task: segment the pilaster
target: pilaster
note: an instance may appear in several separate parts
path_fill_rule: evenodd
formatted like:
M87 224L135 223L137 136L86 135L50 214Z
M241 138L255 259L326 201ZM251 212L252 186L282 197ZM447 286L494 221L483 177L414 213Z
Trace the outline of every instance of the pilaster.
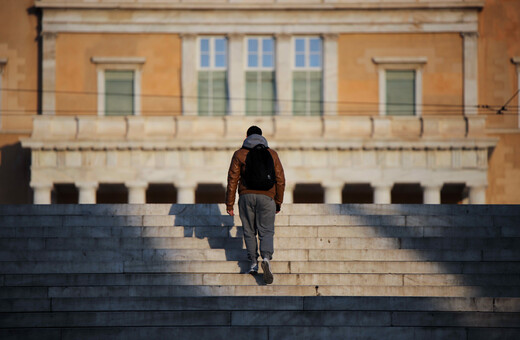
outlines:
M182 80L182 109L183 115L197 115L198 112L197 97L198 76L197 67L198 60L197 55L197 35L193 34L181 34L182 44Z
M325 34L323 37L324 44L323 71L323 94L324 102L323 109L324 115L337 115L338 87L338 34Z
M229 115L245 115L245 86L244 63L244 34L228 34L229 48L229 61L228 65L229 87L229 106L230 108Z
M56 89L56 45L57 33L45 32L42 35L43 52L42 71L42 114L55 115L56 105L56 97L55 93Z
M464 115L477 114L478 96L478 33L474 32L470 33L463 33L461 34L463 41L463 61L464 69L463 67L464 77Z
M291 35L287 34L278 34L275 36L276 40L276 86L277 94L276 94L278 106L276 112L277 115L281 115L292 116L292 67L293 61L291 57L293 54L291 50Z

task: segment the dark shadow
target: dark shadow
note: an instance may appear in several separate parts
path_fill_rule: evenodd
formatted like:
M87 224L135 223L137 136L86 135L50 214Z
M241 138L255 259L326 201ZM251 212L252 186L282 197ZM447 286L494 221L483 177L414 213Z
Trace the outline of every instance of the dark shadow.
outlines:
M30 180L31 150L22 148L21 143L7 145L0 147L0 204L25 204L32 203L33 199L32 191L29 184Z
M318 183L319 184L296 184L293 194L293 203L324 203L324 190L322 186Z
M150 183L146 191L146 203L154 203L158 204L163 203L170 203L174 204L177 203L177 190L173 184L158 184Z
M195 202L204 204L213 203L225 203L225 188L220 184L198 184L195 194Z
M393 186L391 193L391 202L394 204L423 204L423 190L419 184L400 184L398 183Z
M373 190L372 186L368 183L364 184L346 184L342 191L342 203L346 204L353 203L373 203Z
M53 190L51 194L51 200L52 204L78 204L79 200L79 192L75 185L71 183L55 183Z
M451 183L449 184L444 184L441 190L441 204L461 204L464 200L468 198L468 189L464 183Z
M97 191L96 196L96 202L99 204L109 204L124 203L128 203L128 190L124 184L100 184Z

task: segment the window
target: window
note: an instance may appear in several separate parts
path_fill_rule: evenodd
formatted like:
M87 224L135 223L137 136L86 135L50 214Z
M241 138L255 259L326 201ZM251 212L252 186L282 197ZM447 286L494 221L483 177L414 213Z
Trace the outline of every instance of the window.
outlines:
M134 71L112 70L105 70L105 115L109 116L126 115L134 115Z
M221 116L226 115L228 103L227 72L227 42L226 38L215 37L199 38L199 58L198 85L198 113L202 116Z
M247 58L246 85L246 115L274 115L275 107L275 87L274 83L275 79L274 68L274 38L262 38L247 38Z
M97 65L98 83L98 115L104 116L133 115L141 115L141 71L142 67L145 62L145 58L139 57L94 57L90 60Z
M415 115L415 70L386 70L386 115Z
M424 57L379 57L371 59L378 66L379 78L379 107L380 115L420 116L422 112L422 69L428 59Z
M293 83L293 114L303 116L320 115L322 111L323 92L322 67L322 42L321 38L311 37L294 38L294 60Z

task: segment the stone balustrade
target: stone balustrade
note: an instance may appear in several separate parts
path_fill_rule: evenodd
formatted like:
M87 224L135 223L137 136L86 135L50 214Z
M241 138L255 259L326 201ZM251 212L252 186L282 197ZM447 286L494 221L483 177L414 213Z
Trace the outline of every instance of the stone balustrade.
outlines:
M387 117L377 116L287 117L283 116L265 117L240 117L236 116L216 117L152 117L136 116L114 117L82 116L69 117L57 116L41 116L34 119L33 135L23 144L32 148L37 148L39 143L43 148L50 146L57 147L55 143L62 142L70 143L90 141L95 143L116 141L120 144L143 141L149 142L169 142L204 141L213 140L219 143L233 141L232 145L243 138L249 125L259 125L263 130L265 136L279 146L284 142L296 142L300 145L320 143L308 146L314 147L327 146L328 142L369 141L382 141L401 142L422 140L426 141L481 140L487 140L485 133L485 117L475 116L466 117L460 116Z

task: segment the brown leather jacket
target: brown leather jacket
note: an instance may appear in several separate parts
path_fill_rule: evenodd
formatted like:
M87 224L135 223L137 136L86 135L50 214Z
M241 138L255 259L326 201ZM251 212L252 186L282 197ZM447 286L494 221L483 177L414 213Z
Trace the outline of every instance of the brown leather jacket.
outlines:
M285 186L285 177L283 168L277 153L273 150L269 148L271 154L273 159L276 179L276 183L270 190L266 191L250 190L245 187L241 180L241 176L245 169L245 161L249 150L243 148L236 151L233 155L228 173L228 181L226 195L226 205L228 210L232 210L235 200L236 191L238 186L239 195L251 193L256 194L264 194L274 199L277 205L282 205Z

